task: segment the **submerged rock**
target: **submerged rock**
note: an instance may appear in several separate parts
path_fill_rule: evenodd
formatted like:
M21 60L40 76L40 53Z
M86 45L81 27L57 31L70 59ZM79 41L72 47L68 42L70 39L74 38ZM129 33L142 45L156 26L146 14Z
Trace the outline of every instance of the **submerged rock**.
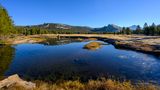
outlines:
M13 75L1 81L0 82L0 89L10 87L14 86L12 87L16 86L19 86L24 88L30 90L36 87L36 84L31 82L28 82L23 80L16 74L14 75Z

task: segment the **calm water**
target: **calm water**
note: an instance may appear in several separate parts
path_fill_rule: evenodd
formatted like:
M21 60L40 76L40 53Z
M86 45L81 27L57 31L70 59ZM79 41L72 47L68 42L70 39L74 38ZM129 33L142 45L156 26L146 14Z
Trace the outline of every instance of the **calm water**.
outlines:
M95 79L98 77L110 77L118 79L124 79L136 81L140 80L147 81L160 81L160 58L150 55L128 50L122 50L114 48L114 46L110 45L104 45L99 49L95 51L91 51L89 50L83 49L83 46L92 41L75 42L67 41L67 43L61 41L56 42L52 43L52 45L38 44L21 44L14 46L15 50L14 55L8 67L4 73L5 77L14 74L18 74L22 77L28 79L54 81L62 79L68 80L73 79L79 79L83 81L90 79Z

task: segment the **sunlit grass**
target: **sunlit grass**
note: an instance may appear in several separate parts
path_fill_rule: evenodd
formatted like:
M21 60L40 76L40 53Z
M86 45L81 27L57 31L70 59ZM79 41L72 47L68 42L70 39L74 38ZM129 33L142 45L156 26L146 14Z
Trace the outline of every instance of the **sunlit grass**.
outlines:
M155 85L142 83L136 84L133 85L130 81L126 81L122 82L109 79L103 79L99 80L91 80L85 83L83 83L79 81L66 81L62 82L54 83L53 84L40 81L35 81L36 85L37 84L36 88L32 89L35 90L160 90L160 87ZM9 89L6 90L25 90L25 89L21 87L17 87L18 86L14 87L10 87Z
M4 44L6 43L2 40L0 40L0 44Z
M101 47L102 43L98 42L91 42L87 44L83 47L84 49L93 50L99 49Z

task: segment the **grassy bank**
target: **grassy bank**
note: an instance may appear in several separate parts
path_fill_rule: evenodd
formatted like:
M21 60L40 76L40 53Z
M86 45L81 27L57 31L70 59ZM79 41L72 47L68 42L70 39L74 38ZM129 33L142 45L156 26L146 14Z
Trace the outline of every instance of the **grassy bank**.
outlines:
M136 51L145 53L152 54L158 56L160 56L160 36L152 36L136 35L121 35L105 34L40 34L42 35L38 35L18 36L13 36L4 40L1 40L0 38L0 44L14 44L31 43L38 43L47 42L48 38L51 39L55 38L59 39L63 38L67 38L72 39L70 38L89 39L95 39L110 43L111 44L113 44L116 48L123 49L127 49ZM96 46L98 46L97 44ZM89 48L90 50L90 47Z
M90 80L90 81L86 83L82 83L79 81L69 81L61 82L53 84L45 83L46 82L35 81L36 85L36 88L32 89L35 90L160 90L160 87L155 85L149 84L139 83L141 84L131 84L131 82L124 81L124 82L115 81L110 79L106 80L107 79L103 79L99 80ZM17 86L13 86L15 87L9 87L7 90L25 90L25 88ZM4 89L2 90L6 90L7 89Z

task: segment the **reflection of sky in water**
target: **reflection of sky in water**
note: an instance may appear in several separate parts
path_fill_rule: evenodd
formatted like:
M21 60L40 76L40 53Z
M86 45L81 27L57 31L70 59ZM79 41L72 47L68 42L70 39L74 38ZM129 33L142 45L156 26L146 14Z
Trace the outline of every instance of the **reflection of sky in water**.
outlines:
M134 52L129 54L123 55L119 55L118 58L125 60L129 60L133 63L132 64L136 65L134 66L138 68L136 69L141 69L141 73L144 74L142 73L147 74L145 73L150 74L151 74L155 72L157 72L157 67L159 70L160 65L160 61L159 63L157 63L157 59L156 58L152 58L152 56L150 55L145 54L141 53L136 53Z
M16 50L16 54L14 59L10 67L6 73L6 75L10 75L16 73L20 74L23 76L29 76L37 78L39 76L43 78L50 77L56 77L61 78L58 76L65 75L65 79L66 78L71 76L72 77L77 75L84 78L92 77L96 77L100 75L108 76L109 75L119 77L117 78L124 77L130 80L160 80L160 59L155 57L151 55L141 53L132 51L115 49L112 45L104 45L99 49L95 51L92 51L83 49L83 46L89 42L77 42L72 43L63 45L50 45L50 46L38 44L22 44L15 46ZM57 74L57 76L54 75Z

